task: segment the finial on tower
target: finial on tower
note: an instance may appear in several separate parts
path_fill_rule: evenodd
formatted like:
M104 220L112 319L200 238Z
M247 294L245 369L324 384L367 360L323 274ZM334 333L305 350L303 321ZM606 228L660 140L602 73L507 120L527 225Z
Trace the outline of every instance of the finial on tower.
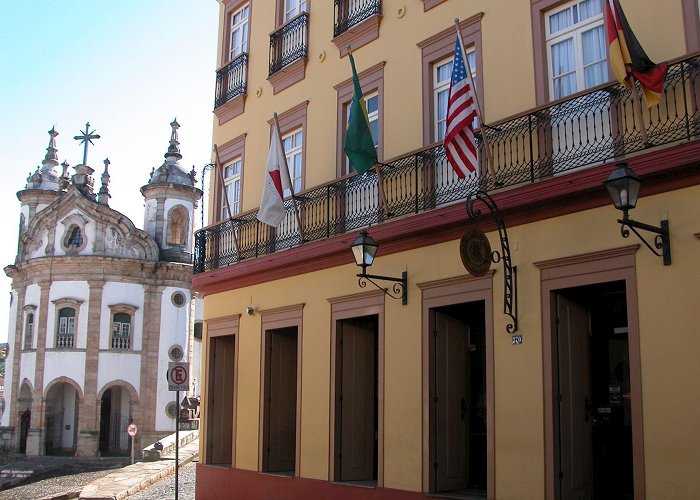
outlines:
M49 144L47 148L47 152L45 158L45 162L48 161L55 162L55 165L58 165L58 160L56 142L55 138L60 134L55 130L55 127L51 127L53 128L48 132L50 136Z
M170 124L172 129L171 134L170 144L167 151L165 155L166 158L171 157L182 158L182 155L180 153L178 137L177 130L180 126L175 118Z
M108 206L110 196L108 186L110 180L110 176L108 172L108 169L110 162L107 157L104 161L104 171L101 177L101 187L98 194L98 203L103 205Z

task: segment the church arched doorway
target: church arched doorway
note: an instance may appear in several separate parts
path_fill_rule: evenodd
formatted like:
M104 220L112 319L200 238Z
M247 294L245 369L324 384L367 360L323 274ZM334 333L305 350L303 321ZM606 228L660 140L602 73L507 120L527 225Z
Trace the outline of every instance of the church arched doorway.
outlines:
M18 422L19 431L17 451L22 454L26 453L27 438L30 427L31 416L32 394L31 388L25 380L21 386L17 403L17 410L19 415Z
M45 449L46 455L74 455L77 447L77 429L79 409L79 397L77 391L70 383L60 382L52 385L47 394L45 409Z
M130 440L126 431L128 426L131 421L131 404L129 393L123 388L119 386L113 386L106 390L101 397L100 414L100 425L99 448L100 456L113 456L128 455L130 452Z

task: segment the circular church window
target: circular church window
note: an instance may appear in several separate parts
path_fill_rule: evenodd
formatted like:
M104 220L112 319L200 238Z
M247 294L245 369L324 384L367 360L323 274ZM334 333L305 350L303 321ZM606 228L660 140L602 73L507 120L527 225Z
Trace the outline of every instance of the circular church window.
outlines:
M177 307L181 307L185 305L186 301L186 297L185 297L184 293L177 291L179 292L174 292L171 297L171 300L173 304Z
M166 405L165 412L167 416L173 419L177 418L178 409L178 405L173 400Z

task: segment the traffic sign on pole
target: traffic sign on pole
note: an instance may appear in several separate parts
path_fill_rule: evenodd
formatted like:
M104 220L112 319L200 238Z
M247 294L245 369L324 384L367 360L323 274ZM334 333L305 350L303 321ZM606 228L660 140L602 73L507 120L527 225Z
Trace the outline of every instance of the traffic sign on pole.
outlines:
M168 365L167 379L168 383L169 391L187 391L189 383L189 364L185 362L169 362Z

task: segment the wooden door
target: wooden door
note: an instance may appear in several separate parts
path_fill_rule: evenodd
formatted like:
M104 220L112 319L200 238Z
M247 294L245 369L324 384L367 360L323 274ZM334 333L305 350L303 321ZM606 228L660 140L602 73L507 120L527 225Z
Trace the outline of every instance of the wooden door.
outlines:
M376 398L377 382L375 366L377 342L375 321L355 321L342 321L339 333L340 364L339 373L341 380L338 422L340 426L340 481L375 480L376 460L375 432L376 428L377 402Z
M266 370L267 374L266 389L266 409L264 434L265 438L265 456L264 470L271 472L295 471L296 437L297 368L297 332L295 327L289 329L268 331L268 350L266 358Z
M235 336L211 337L209 358L210 370L208 384L207 418L208 422L207 437L209 453L208 463L220 465L230 465L232 461L233 417L234 364Z
M435 491L448 491L466 488L467 479L468 435L467 431L469 391L468 369L467 362L468 326L461 321L440 311L435 311L434 352L434 373L433 402L435 406L434 417Z
M557 299L557 328L559 377L559 452L561 499L588 500L592 498L592 431L589 332L590 328L588 311L580 305L558 294Z

